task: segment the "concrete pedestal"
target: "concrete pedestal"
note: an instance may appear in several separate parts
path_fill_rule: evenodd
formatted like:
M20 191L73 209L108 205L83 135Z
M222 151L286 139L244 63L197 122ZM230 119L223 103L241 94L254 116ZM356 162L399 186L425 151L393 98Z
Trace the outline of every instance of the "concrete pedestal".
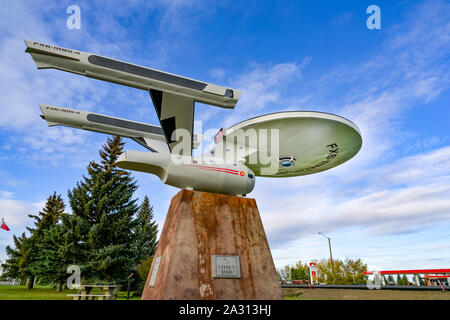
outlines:
M173 197L165 222L154 258L142 296L143 300L150 299L281 299L282 295L276 271L261 220L255 200L246 198L203 192L183 190ZM231 261L238 255L238 269L240 269L240 278L218 278L213 272L213 256L220 255ZM229 268L218 264L216 268Z

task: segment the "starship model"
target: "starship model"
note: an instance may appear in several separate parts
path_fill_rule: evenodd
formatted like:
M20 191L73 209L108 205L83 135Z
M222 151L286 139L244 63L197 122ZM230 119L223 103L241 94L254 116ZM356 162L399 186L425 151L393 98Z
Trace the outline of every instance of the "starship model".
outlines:
M126 151L120 155L117 164L120 168L150 173L159 177L163 183L183 189L238 195L246 195L254 189L255 176L274 177L290 177L311 174L330 169L352 158L361 148L362 140L358 127L348 119L332 114L308 111L279 112L248 119L226 129L221 128L215 136L212 150L198 157L192 156L192 149L199 147L202 137L193 133L195 101L221 108L234 108L241 95L241 91L195 80L93 54L26 40L26 52L30 53L39 69L57 69L115 83L149 91L161 126L156 126L94 113L41 104L42 116L50 126L60 125L130 138L150 151L145 152L139 151Z

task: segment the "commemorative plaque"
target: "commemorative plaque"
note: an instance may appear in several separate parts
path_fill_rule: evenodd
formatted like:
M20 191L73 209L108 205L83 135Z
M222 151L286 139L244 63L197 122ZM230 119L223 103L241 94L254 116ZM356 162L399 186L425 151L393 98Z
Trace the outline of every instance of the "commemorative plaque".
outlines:
M155 287L154 286L156 279L157 274L160 264L161 260L161 256L158 256L155 261L153 269L149 283L150 288L151 287Z
M216 255L212 255L213 267L213 278L241 278L240 263L239 256Z

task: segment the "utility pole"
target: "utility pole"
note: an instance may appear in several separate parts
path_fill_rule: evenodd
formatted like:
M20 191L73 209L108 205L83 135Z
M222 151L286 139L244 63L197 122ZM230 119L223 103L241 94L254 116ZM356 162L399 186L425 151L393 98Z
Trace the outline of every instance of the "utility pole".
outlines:
M336 280L334 269L334 265L332 255L331 242L330 237L327 236L321 232L317 233L320 234L327 238L328 240L330 256L331 268L332 268L333 280L333 284L335 284L335 278Z

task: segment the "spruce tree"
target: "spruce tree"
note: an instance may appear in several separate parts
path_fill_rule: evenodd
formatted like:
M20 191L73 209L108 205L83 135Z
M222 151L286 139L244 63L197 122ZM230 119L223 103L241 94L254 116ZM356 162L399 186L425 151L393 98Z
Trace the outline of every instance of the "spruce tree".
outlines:
M153 256L156 250L157 243L156 239L158 231L158 226L154 220L153 209L149 202L149 198L145 196L138 213L135 222L134 233L136 253L137 262L144 260L151 256Z
M38 278L50 283L56 284L56 290L60 292L69 275L67 273L67 266L74 264L79 265L85 261L86 252L84 246L80 241L82 233L78 227L80 225L80 221L68 214L64 213L61 217L62 223L56 224L52 226L44 231L44 236L37 246L38 250L37 261L32 264L32 269L34 273Z
M30 240L29 252L30 256L28 268L31 274L30 282L28 286L30 290L33 286L35 276L46 276L45 270L49 268L45 264L45 260L47 252L45 251L43 246L48 230L56 227L61 218L62 214L64 213L65 207L64 203L60 195L56 195L55 191L47 200L43 210L36 215L29 214L28 216L34 219L34 228L27 227L31 235Z
M36 215L29 214L28 216L34 219L35 228L27 228L34 238L42 238L44 231L48 229L54 225L59 222L62 215L64 213L65 207L64 203L60 195L56 195L54 191L53 195L49 196L43 209Z
M388 281L390 285L396 284L395 283L395 281L393 276L391 275L388 276Z
M30 237L26 237L25 232L19 237L14 236L15 250L8 246L6 250L9 257L5 266L7 276L13 278L28 279L28 289L32 289L34 284L35 277L39 272L40 258L42 254L40 251L41 244L45 236L45 231L57 224L64 210L64 204L60 196L55 193L48 198L44 208L38 215L29 214L28 216L34 219L34 228L26 227L30 233Z
M123 150L124 143L120 137L108 138L99 153L101 159L100 163L91 161L87 169L87 173L68 194L74 218L80 222L79 230L84 231L79 242L84 245L85 256L82 268L82 276L110 282L117 282L126 278L134 266L135 254L133 247L133 217L138 209L133 194L137 187L129 172L122 170L116 166L115 162Z
M408 285L408 280L406 276L406 274L404 274L402 278L402 285Z
M21 283L25 281L30 275L30 274L27 268L28 265L29 255L27 255L27 247L29 244L29 238L27 238L25 232L21 236L17 237L16 235L13 235L14 248L12 248L8 245L6 248L6 252L9 258L5 262L3 266L5 271L4 276L8 278L15 279L20 279Z

